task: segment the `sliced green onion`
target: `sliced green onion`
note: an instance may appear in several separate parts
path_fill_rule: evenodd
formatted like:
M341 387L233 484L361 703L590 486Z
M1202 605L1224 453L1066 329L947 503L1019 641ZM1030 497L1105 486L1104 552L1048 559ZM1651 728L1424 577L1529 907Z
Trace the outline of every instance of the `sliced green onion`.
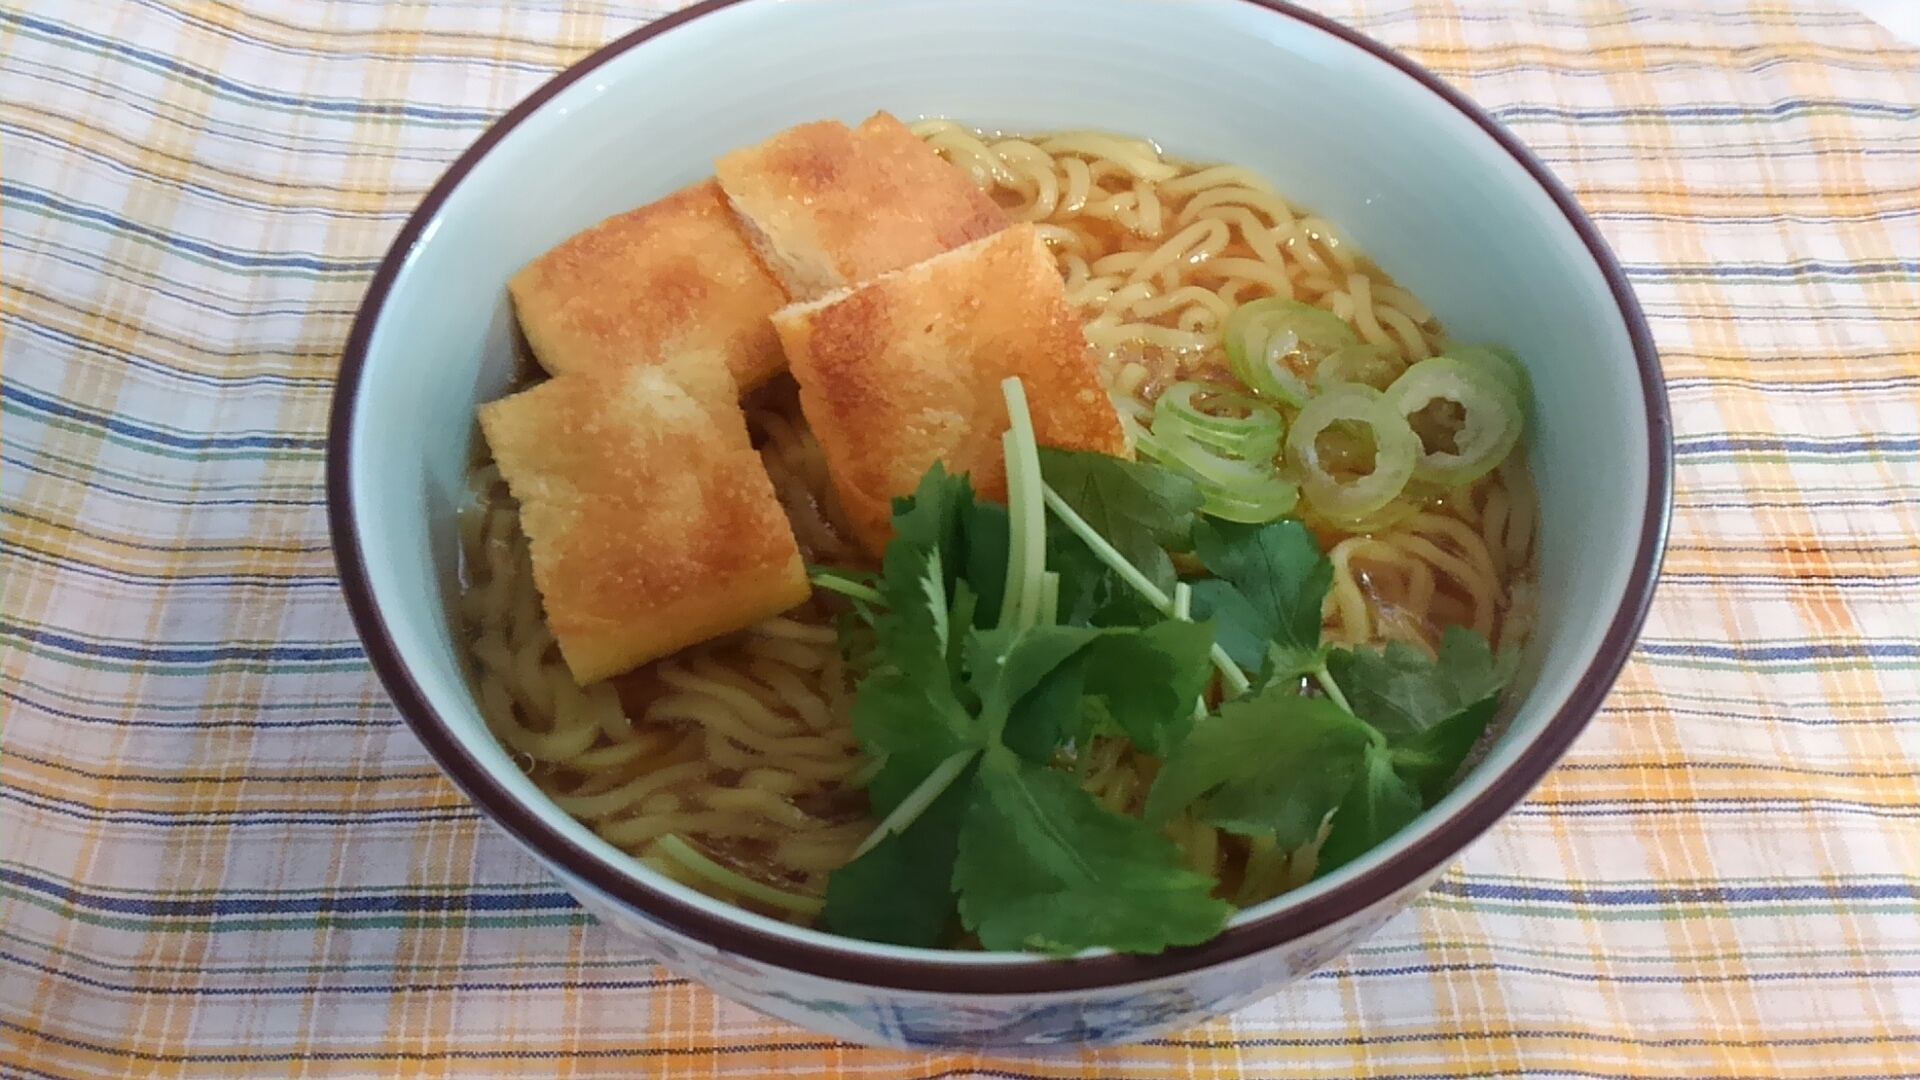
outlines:
M1288 513L1297 504L1297 487L1280 475L1275 462L1285 425L1274 407L1215 384L1183 381L1167 388L1157 401L1152 429L1136 438L1136 448L1143 454L1194 479L1204 499L1203 510L1217 517L1244 523L1265 523Z
M1214 516L1238 522L1256 524L1273 520L1291 511L1298 502L1298 488L1279 474L1275 465L1224 458L1177 432L1164 437L1152 432L1136 446L1147 457L1192 479L1203 496L1202 510Z
M1322 391L1343 383L1357 383L1383 390L1393 382L1404 369L1404 365L1397 355L1379 346L1362 343L1342 348L1325 357L1316 368L1313 381L1316 388Z
M1358 343L1358 336L1349 324L1330 312L1295 300L1268 298L1245 303L1231 311L1223 325L1223 341L1229 364L1236 376L1256 393L1296 406L1303 405L1313 392L1308 380L1323 359L1339 350Z
M1318 513L1333 519L1360 519L1386 505L1403 491L1412 475L1422 444L1403 416L1388 403L1384 394L1363 384L1340 384L1310 400L1295 419L1287 440L1288 457L1299 473L1306 498ZM1321 462L1318 436L1337 425L1359 425L1371 431L1375 461L1370 472L1346 481L1334 477Z
M1286 515L1297 507L1299 499L1299 487L1276 474L1252 485L1230 489L1217 487L1203 480L1195 480L1203 496L1203 510L1214 517L1245 524L1264 524Z
M1154 430L1165 435L1172 428L1197 443L1238 459L1271 462L1279 453L1284 426L1280 413L1269 405L1221 385L1182 380L1166 388L1155 403Z
M1356 517L1339 517L1316 513L1313 518L1316 522L1353 534L1374 534L1393 527L1421 512L1423 505L1421 501L1410 497L1404 492L1375 510Z
M818 915L824 906L824 901L819 898L790 893L751 879L716 862L698 851L675 834L665 834L655 842L660 851L689 871L730 892L784 910L809 917Z
M1531 382L1526 367L1512 351L1500 345L1449 343L1440 355L1456 359L1491 375L1502 383L1524 410L1531 398Z
M1244 497L1218 495L1205 507L1210 514L1221 519L1246 524L1264 524L1283 517L1298 505L1299 490L1294 484L1276 481Z
M1499 378L1485 370L1444 354L1413 365L1385 393L1387 404L1402 417L1411 418L1436 401L1453 402L1463 410L1462 424L1454 436L1455 448L1450 452L1421 445L1414 464L1414 476L1422 480L1449 485L1462 485L1477 479L1501 463L1517 443L1524 425L1520 404Z
M1141 451L1165 464L1181 467L1198 480L1225 487L1246 485L1274 475L1276 470L1272 460L1245 460L1224 456L1211 448L1195 441L1176 425L1167 425L1164 429L1157 424L1138 445Z

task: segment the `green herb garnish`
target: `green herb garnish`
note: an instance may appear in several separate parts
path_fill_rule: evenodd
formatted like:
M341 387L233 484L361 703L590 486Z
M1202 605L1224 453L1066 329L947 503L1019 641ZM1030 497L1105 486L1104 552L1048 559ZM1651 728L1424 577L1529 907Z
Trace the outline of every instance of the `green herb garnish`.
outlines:
M1194 529L1197 555L1214 577L1194 582L1195 612L1200 617L1216 617L1221 625L1220 640L1227 653L1245 668L1268 671L1268 678L1295 678L1319 667L1323 656L1321 641L1322 605L1332 579L1332 567L1305 526L1295 519L1281 519L1258 526L1206 520Z
M1200 943L1216 935L1233 908L1210 894L1214 881L1183 866L1178 847L1141 820L1106 811L1066 773L997 753L983 761L977 794L962 832L954 874L963 920L988 949L1028 949L1064 955L1099 946L1152 954L1169 946Z
M1369 727L1328 700L1303 697L1291 688L1275 683L1260 694L1224 703L1218 712L1198 722L1184 742L1167 757L1150 792L1145 809L1148 820L1166 821L1190 806L1200 820L1241 835L1271 835L1279 847L1290 849L1309 843L1351 788L1361 754L1375 736Z
M1019 383L1009 379L1008 508L977 501L968 480L931 467L913 496L894 502L894 536L877 577L814 569L815 583L853 598L865 634L853 730L876 765L866 788L880 822L849 864L831 875L821 922L835 933L903 945L940 946L969 930L989 949L1028 949L1063 955L1098 947L1145 954L1212 938L1233 912L1214 879L1189 869L1161 827L1183 814L1285 851L1316 848L1321 873L1365 852L1439 798L1491 718L1513 665L1468 631L1449 630L1435 661L1401 645L1382 650L1329 648L1320 638L1321 610L1332 569L1297 520L1244 526L1199 514L1200 493L1189 479L1152 465L1036 448ZM1164 761L1139 817L1112 812L1081 788L1071 767L1096 737L1122 738ZM1193 550L1211 576L1181 583L1167 552ZM1205 703L1216 673L1228 700L1211 712ZM1313 676L1326 696L1303 695L1300 677Z
M1171 592L1177 577L1168 551L1190 550L1196 514L1202 503L1201 491L1191 479L1158 466L1092 453L1039 449L1039 459L1046 483L1125 558L1161 590Z

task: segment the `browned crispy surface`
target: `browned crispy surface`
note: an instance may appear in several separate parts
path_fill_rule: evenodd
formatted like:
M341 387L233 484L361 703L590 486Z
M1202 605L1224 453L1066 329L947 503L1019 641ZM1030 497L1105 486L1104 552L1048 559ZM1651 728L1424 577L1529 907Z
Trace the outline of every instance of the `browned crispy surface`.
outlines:
M716 161L716 176L760 252L796 300L812 298L900 269L1004 228L1009 223L1003 211L959 169L948 163L890 114L878 113L853 130L835 120L798 125L758 145L731 152Z
M527 265L508 283L519 320L538 360L553 375L661 362L664 357L696 355L726 366L743 389L750 389L783 368L784 360L768 318L788 297L751 248L717 184L711 178L635 210L616 215L572 237Z
M501 471L518 501L548 622L576 679L584 683L611 676L690 644L738 629L804 601L811 591L793 535L757 453L751 448L734 383L724 370L697 356L610 373L565 375L480 408L481 425Z
M1008 421L1000 384L1007 376L1021 376L1041 445L1126 454L1120 421L1099 380L1056 265L1033 226L1022 224L838 296L785 308L773 317L800 388L803 409L827 456L836 488L863 543L878 554L891 536L890 499L912 492L924 471L938 459L952 472L971 472L975 488L993 500L1006 499L1001 439Z

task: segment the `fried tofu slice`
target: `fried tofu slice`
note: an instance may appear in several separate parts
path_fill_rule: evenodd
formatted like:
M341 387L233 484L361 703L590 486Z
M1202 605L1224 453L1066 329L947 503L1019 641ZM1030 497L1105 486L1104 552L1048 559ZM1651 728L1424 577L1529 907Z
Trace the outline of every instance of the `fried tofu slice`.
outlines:
M745 391L784 369L784 359L768 317L789 299L750 246L717 183L709 179L582 231L526 265L508 285L520 323L539 363L554 376L658 363L665 357L697 355L726 368Z
M608 373L564 375L479 408L480 423L500 470L521 506L522 527L530 539L534 576L552 632L574 677L583 685L782 612L807 599L811 588L790 526L748 435L735 384L727 372L696 354Z
M835 486L860 541L879 555L891 537L891 499L909 494L936 459L951 472L967 472L982 496L1004 502L1006 485L1001 436L1009 424L1000 383L1010 375L1022 378L1040 445L1125 456L1129 453L1117 411L1103 388L1054 260L1033 225L1022 224L852 290L781 310L773 316L799 387L801 405L827 459Z
M760 144L731 152L716 161L716 176L759 253L795 301L813 299L906 267L1005 228L1010 223L1003 210L960 169L945 160L897 119L882 111L853 129L832 120L794 126Z

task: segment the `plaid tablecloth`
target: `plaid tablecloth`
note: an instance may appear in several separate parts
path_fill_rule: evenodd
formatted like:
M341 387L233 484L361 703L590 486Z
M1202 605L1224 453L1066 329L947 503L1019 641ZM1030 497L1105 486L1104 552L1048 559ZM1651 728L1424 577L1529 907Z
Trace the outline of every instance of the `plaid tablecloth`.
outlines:
M1422 60L1501 117L1571 185L1614 245L1646 305L1666 367L1678 433L1678 497L1665 578L1642 644L1604 712L1547 784L1417 905L1341 964L1230 1019L1136 1049L1025 1061L845 1048L763 1018L664 973L583 913L446 783L392 711L362 656L335 585L321 495L325 409L350 316L383 248L436 175L493 118L573 58L659 12L609 0L379 2L375 0L8 0L0 5L0 1034L0 1076L14 1078L483 1076L1235 1077L1240 1076L1883 1077L1920 1073L1920 55L1853 13L1803 3L1326 3L1326 10Z

